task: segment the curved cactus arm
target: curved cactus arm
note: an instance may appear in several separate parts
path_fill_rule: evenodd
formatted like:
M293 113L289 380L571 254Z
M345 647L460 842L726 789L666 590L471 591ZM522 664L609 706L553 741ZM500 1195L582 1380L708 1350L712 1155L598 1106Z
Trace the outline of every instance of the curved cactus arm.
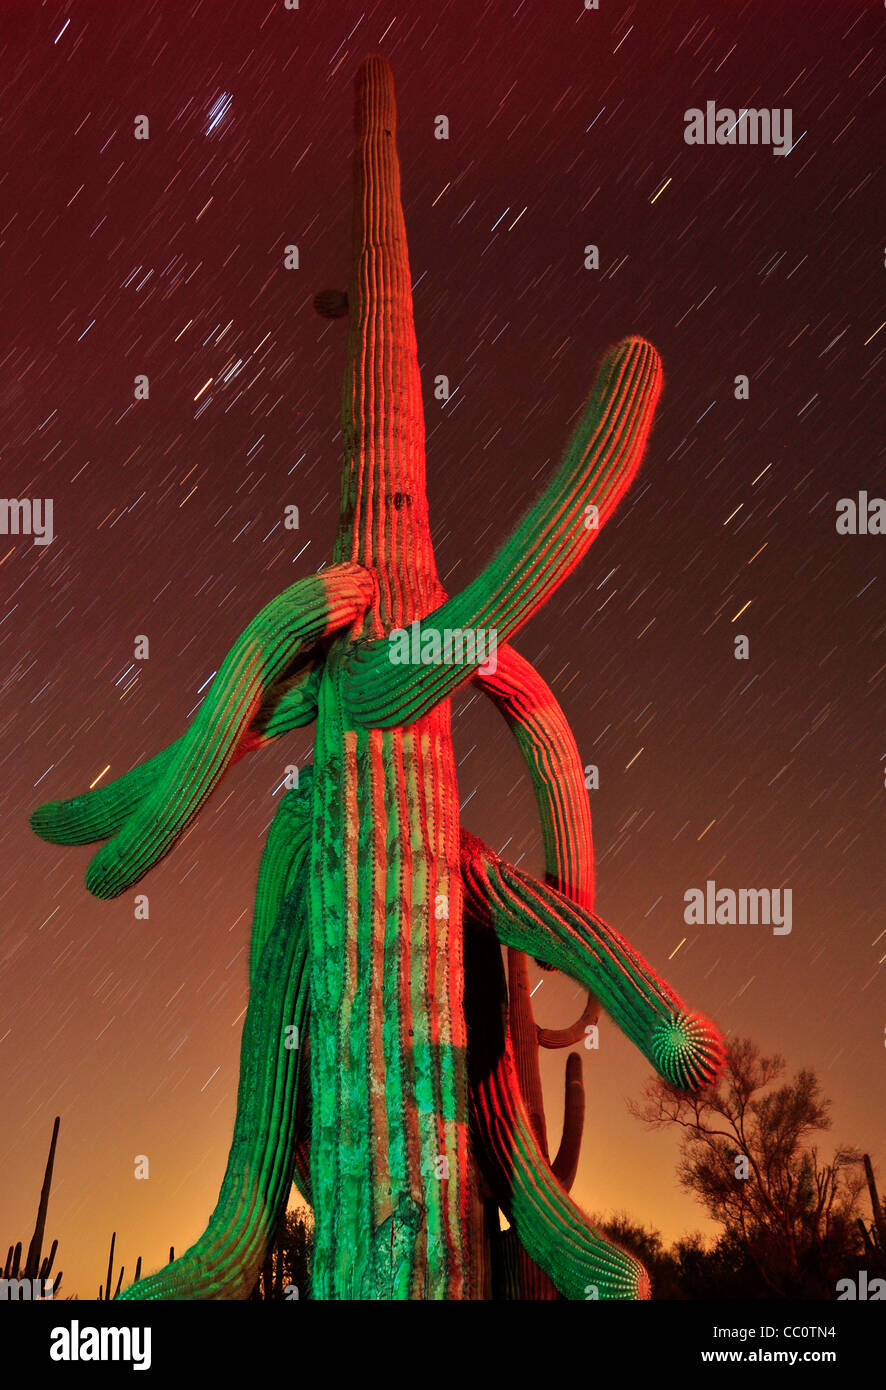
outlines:
M265 945L274 928L286 898L297 890L307 864L311 818L312 767L302 770L298 787L287 790L281 799L270 827L259 867L250 946L250 989L260 987L259 969ZM304 1200L311 1204L309 1133L311 1110L308 1028L309 1016L309 1001L305 1001L297 1038L300 1055L294 1119L293 1180ZM306 900L307 881L301 885Z
M623 937L594 914L586 912L560 894L508 864L477 839L462 830L462 873L467 907L482 920L490 924L502 943L540 956L591 990L621 1029L672 1086L695 1091L713 1083L724 1061L723 1039L717 1028L701 1015L688 1012L679 996L661 979Z
M365 610L376 587L373 577L363 567L347 562L301 580L273 600L251 622L226 656L205 699L164 773L114 837L93 857L86 874L86 888L98 898L113 898L134 884L169 851L221 778L268 693L305 648L330 633L353 623Z
M539 1028L537 1035L538 1047L555 1050L574 1045L584 1039L588 1027L595 1024L599 1017L599 1006L593 995L589 993L581 1016L570 1026L560 1029Z
M650 1297L649 1279L640 1261L618 1248L595 1229L557 1181L539 1145L521 1093L507 1026L503 971L499 949L486 924L468 902L465 915L466 1014L469 1022L469 1063L471 1114L478 1162L489 1185L527 1254L542 1268L562 1294L569 1299L633 1299Z
M499 651L496 673L477 673L475 679L501 711L512 730L531 774L543 835L546 882L585 909L594 909L594 871L591 815L582 762L569 723L553 692L532 665L508 644ZM571 1046L585 1037L585 1029L599 1019L599 1005L590 993L581 1016L571 1026L561 1029L539 1028L532 1019L525 954L508 948L509 1031L519 1083L542 1154L547 1157L547 1141L536 1047L554 1049ZM563 1136L551 1169L567 1192L575 1179L584 1117L584 1095L580 1056L574 1054L567 1060Z
M289 789L281 799L269 830L259 869L250 947L250 989L258 984L258 971L265 944L274 927L285 899L296 887L307 863L311 817L310 811L313 770L309 767L303 770L297 788ZM301 1056L295 1112L295 1138L293 1179L304 1200L311 1203L309 1134L310 1130L310 1079L307 1029L310 1006L306 1002L298 1040Z
M475 680L500 710L512 731L529 770L541 822L547 883L590 911L594 904L594 869L591 812L581 759L572 730L553 692L533 666L508 643L497 650L497 670L493 673L477 672Z
M73 798L43 803L30 815L30 827L45 841L64 845L81 845L107 839L116 833L154 787L168 772L183 743L181 738L111 782ZM316 717L318 689L322 666L316 657L280 686L272 687L255 718L241 739L231 759L231 765L247 753L265 745L285 732L309 724Z
M345 687L345 704L353 721L369 728L408 724L454 692L485 661L476 641L477 632L494 633L499 646L515 634L576 566L630 484L640 464L662 382L661 362L655 349L642 338L632 336L606 353L585 411L561 465L550 484L485 569L469 585L421 620L416 629L419 653L426 636L429 664L395 663L396 651L388 637L356 649ZM446 636L474 634L474 659L437 659ZM587 515L588 506L597 507L597 517ZM462 658L472 654L462 647Z
M585 909L592 912L595 887L591 815L582 762L570 725L555 695L534 667L509 644L499 651L498 670L493 674L477 674L475 679L501 711L512 730L529 769L542 827L546 883ZM561 1029L537 1029L537 1045L551 1050L571 1046L583 1038L587 1025L596 1023L600 1007L590 993L582 1014L571 1026Z
M271 687L243 741L243 753L264 747L284 734L313 722L317 713L317 700L324 663L322 655L318 649L313 649L294 673Z
M585 1112L585 1097L580 1054L573 1052L568 1056L566 1068L563 1127L560 1146L551 1166L554 1176L567 1192L571 1189L577 1172Z
M308 927L305 906L305 882L303 874L291 889L266 940L254 976L242 1037L240 1081L233 1140L219 1199L204 1234L185 1253L164 1269L135 1283L120 1296L124 1300L215 1300L246 1299L252 1290L288 1200L295 1156L298 1093L305 1086L303 1048L287 1046L289 1026L296 1026L299 1043L306 1025L309 994Z
M511 1058L506 1055L484 1083L473 1090L473 1105L487 1179L527 1254L542 1268L563 1295L570 1299L637 1299L651 1297L648 1276L639 1260L618 1248L594 1228L558 1182L540 1150L524 1108Z

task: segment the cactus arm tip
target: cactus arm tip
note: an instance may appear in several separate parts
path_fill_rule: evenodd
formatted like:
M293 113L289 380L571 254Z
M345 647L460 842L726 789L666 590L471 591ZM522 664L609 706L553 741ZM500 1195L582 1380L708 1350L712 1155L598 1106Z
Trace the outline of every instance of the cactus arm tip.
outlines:
M462 831L462 876L467 906L479 918L491 926L502 943L543 957L591 991L626 1035L671 1084L697 1089L710 1084L721 1068L724 1052L722 1036L713 1024L699 1015L688 1012L679 997L614 929L552 889L505 862L477 838Z

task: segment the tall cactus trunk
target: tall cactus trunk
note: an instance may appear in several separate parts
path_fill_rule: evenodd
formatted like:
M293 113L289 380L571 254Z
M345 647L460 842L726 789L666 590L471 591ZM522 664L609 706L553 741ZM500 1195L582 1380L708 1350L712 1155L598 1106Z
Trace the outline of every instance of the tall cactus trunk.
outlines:
M448 699L404 728L363 728L350 721L341 690L356 636L379 638L426 614L445 597L438 582L428 526L422 406L396 145L393 80L387 61L373 56L362 63L357 82L353 267L348 297L350 322L342 417L345 462L337 560L355 560L372 572L376 591L360 624L332 642L320 686L314 768L312 861L310 874L312 1107L311 1173L315 1212L314 1289L318 1299L458 1299L478 1297L479 1272L469 1266L479 1213L468 1133L458 803Z
M356 83L354 190L348 343L342 395L342 431L344 455L340 525L334 560L351 560L372 570L378 583L377 593L363 617L362 634L376 638L430 612L445 596L438 580L430 533L426 489L425 432L406 233L401 200L393 77L387 61L375 55L362 63Z

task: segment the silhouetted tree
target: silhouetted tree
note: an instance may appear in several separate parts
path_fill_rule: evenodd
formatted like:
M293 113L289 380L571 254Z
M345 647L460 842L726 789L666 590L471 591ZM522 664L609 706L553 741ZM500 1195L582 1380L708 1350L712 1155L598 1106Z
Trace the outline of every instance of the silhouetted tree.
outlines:
M683 1130L678 1171L681 1186L694 1193L725 1232L711 1251L689 1244L679 1257L682 1275L695 1285L710 1277L710 1290L698 1289L695 1297L766 1297L833 1298L837 1279L854 1269L859 1252L859 1234L855 1219L863 1179L860 1153L849 1148L838 1148L830 1162L823 1162L811 1137L830 1128L829 1101L822 1096L820 1082L813 1072L801 1069L790 1081L777 1085L786 1065L780 1056L764 1057L749 1039L736 1039L729 1045L726 1067L717 1085L695 1096L686 1096L659 1080L648 1083L642 1103L628 1103L631 1113L653 1127L677 1126Z

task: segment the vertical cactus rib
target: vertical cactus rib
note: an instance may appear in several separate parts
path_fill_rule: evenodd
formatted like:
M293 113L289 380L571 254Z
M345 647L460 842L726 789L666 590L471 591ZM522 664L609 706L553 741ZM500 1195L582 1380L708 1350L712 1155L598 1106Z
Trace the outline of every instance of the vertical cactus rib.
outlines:
M500 550L476 579L419 623L419 644L429 631L441 642L444 631L495 630L499 644L509 640L574 569L630 484L640 464L662 383L661 363L654 348L642 338L627 338L606 354L583 417L555 477ZM438 665L391 664L388 641L379 641L356 650L348 677L345 700L352 720L368 728L410 723L469 679L483 659ZM598 507L598 528L585 527L587 505Z
M287 1046L286 1028L294 1024L301 1035L306 1026L308 1002L308 934L304 903L303 873L286 897L256 965L242 1037L240 1082L233 1139L218 1202L203 1235L179 1258L160 1271L137 1282L121 1294L121 1300L200 1299L247 1299L287 1204L295 1159L297 1098L302 1067L301 1049Z
M183 739L178 740L113 781L73 798L43 803L31 814L30 824L35 833L50 843L70 845L88 844L108 838L116 833L145 798L167 775L170 767L182 751ZM311 723L316 715L316 697L320 674L319 664L315 661L308 663L285 681L271 687L257 714L241 738L230 761L229 767L247 753L262 747L284 733Z
M512 1049L505 1025L504 982L500 954L483 916L476 914L469 894L465 914L465 949L468 985L466 1003L472 1041L470 1053L471 1102L476 1144L481 1168L525 1252L548 1276L567 1299L631 1299L651 1297L648 1276L638 1260L618 1248L594 1228L557 1181L539 1145L517 1079Z
M225 658L187 733L182 737L164 773L113 838L93 857L86 874L86 887L98 898L114 898L136 882L169 851L233 761L236 750L268 691L305 646L351 622L363 612L373 590L372 578L360 567L347 564L301 580L273 600L251 622Z
M616 931L600 919L505 862L479 840L462 831L462 872L467 902L473 915L491 924L502 943L541 956L592 991L619 1027L669 1083L680 1089L698 1090L713 1083L722 1066L724 1058L723 1040L717 1028L705 1018L687 1011L681 999Z

